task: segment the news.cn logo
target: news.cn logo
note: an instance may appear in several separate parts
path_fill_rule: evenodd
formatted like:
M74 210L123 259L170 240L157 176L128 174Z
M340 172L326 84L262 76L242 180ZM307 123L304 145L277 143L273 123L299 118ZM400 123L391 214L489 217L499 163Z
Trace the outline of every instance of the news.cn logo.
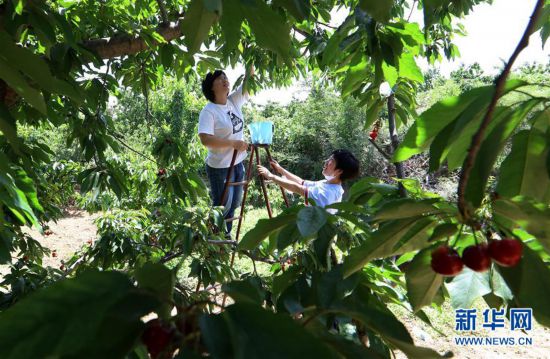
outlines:
M505 323L506 313L504 309L498 310L494 308L490 308L483 311L482 316L481 328L485 328L491 331L503 328L513 331L522 331L523 333L532 330L532 308L511 308L508 328ZM514 337L516 336L498 337L474 337L462 336L454 338L455 344L464 346L469 345L533 345L532 338L526 336ZM461 332L478 330L477 315L477 309L455 309L455 330Z

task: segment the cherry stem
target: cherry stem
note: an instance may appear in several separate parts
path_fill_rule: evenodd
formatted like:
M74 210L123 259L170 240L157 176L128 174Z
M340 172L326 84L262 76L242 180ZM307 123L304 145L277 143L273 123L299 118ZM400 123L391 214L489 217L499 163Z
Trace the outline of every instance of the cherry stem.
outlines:
M464 226L464 224L461 224L461 226L458 234L454 242L453 248L458 242L458 241L462 234Z
M479 242L477 238L476 231L473 227L472 228L474 239L476 246L480 245L479 244Z

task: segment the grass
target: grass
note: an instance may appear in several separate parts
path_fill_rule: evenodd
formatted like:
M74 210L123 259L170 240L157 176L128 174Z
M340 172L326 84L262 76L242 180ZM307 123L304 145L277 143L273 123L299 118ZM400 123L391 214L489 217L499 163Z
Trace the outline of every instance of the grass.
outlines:
M236 255L233 267L238 274L240 276L253 273L255 269L259 276L263 277L267 277L271 275L270 269L271 264L255 261L255 264L249 257L242 255ZM254 227L259 219L268 218L266 207L256 208L248 206L245 211L245 217L242 224L239 239L240 241L245 234ZM178 272L178 281L189 288L195 288L197 284L196 278L189 277L192 258L186 258L179 271ZM168 264L172 269L179 263L177 259L175 259ZM237 222L235 222L232 232L233 237L236 235L236 230ZM274 209L274 213L278 213L281 211L275 208Z

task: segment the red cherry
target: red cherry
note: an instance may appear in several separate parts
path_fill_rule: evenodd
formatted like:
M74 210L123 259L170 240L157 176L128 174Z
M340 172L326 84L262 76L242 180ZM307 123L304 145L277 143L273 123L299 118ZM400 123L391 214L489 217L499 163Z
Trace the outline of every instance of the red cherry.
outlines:
M373 141L376 140L377 136L378 136L378 132L375 130L374 130L370 132L369 135L369 136Z
M453 249L446 246L440 246L432 252L431 267L435 272L445 276L453 276L461 272L463 268L463 264L457 252Z
M157 174L158 177L162 177L162 176L166 175L166 169L163 168L159 169L159 170Z
M475 271L480 272L484 272L490 267L491 263L491 258L489 257L488 248L487 244L482 244L478 245L473 245L468 247L463 251L462 256L462 262L469 268Z
M494 240L489 243L488 250L489 256L497 263L501 266L505 267L509 267L514 266L520 261L522 254L522 243L516 239L510 238L506 238L501 240Z
M56 250L53 250L51 254L53 258L54 257L57 257L57 253Z
M141 338L152 358L157 358L167 347L172 339L174 333L172 329L168 326L162 323L161 323L159 319L153 319L147 323L144 331Z

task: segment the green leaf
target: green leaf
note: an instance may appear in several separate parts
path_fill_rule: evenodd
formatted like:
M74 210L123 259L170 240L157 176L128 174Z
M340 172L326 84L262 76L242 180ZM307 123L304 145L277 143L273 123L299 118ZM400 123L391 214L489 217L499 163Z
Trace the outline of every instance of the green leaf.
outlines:
M399 77L422 83L424 82L424 78L422 73L416 62L412 53L408 52L403 52L399 59Z
M476 208L480 206L485 194L486 185L495 163L499 155L506 144L509 138L528 113L538 104L539 100L529 100L512 110L507 108L501 109L497 107L493 120L494 126L482 143L469 179L467 185L465 195L466 200Z
M386 223L375 232L361 245L351 250L349 255L344 260L344 278L360 270L371 260L377 258L383 258L394 254L394 246L401 238L414 224L417 218L405 218L407 219L394 220Z
M159 303L154 297L136 290L125 275L115 272L88 271L73 279L62 280L36 292L17 303L12 307L0 314L0 342L10 344L0 346L0 357L8 359L24 358L71 357L122 358L132 349L144 326L141 317L155 309Z
M393 66L386 63L386 61L382 61L382 66L381 66L384 77L385 80L389 83L390 87L392 87L396 84L398 77L398 73L397 69Z
M199 319L199 324L201 331L201 337L213 358L220 359L229 359L234 358L233 353L233 347L231 337L231 332L228 323L222 315L209 315L203 314Z
M169 44L164 44L166 45L161 45L159 48L159 53L162 65L167 69L172 67L172 65L174 61L175 50L173 45Z
M394 246L392 249L394 255L402 254L424 248L429 244L428 241L432 228L438 223L430 216L428 217L420 217L414 224L400 239Z
M370 67L366 59L362 59L362 61L355 65L349 67L348 71L345 78L342 83L341 97L345 97L347 96L360 87L360 85L366 81L367 77L370 72Z
M546 204L520 197L509 200L501 199L493 202L493 209L496 219L503 218L508 219L513 227L520 226L537 238L537 241L541 243L547 252L550 253L550 210ZM511 231L513 228L509 228Z
M531 197L540 201L547 202L550 198L550 180L546 166L546 159L549 150L546 134L535 128L521 131L514 136L512 146L512 150L501 166L498 184L496 190L500 196L511 198L517 195L521 195Z
M425 40L423 32L419 27L418 23L406 22L402 20L401 22L394 22L387 24L385 28L393 33L398 34L401 39L409 46L409 50L414 51L413 54L417 55L416 54L417 49L415 49L418 45L425 44L426 40Z
M17 45L13 41L10 35L3 31L0 31L0 48L4 49L0 54L0 61L3 61L11 67L18 70L35 82L42 89L52 93L56 93L68 96L72 99L78 102L82 102L82 97L77 88L70 84L53 76L47 63L41 57L27 49Z
M223 34L225 41L224 49L229 50L235 49L238 45L241 33L240 33L243 20L244 20L244 15L241 8L241 4L240 0L225 0L223 4L223 14L220 20L220 24L222 28Z
M431 236L428 241L429 242L433 242L443 238L448 238L452 236L458 231L458 227L457 224L453 223L443 223L436 226Z
M299 23L305 20L310 18L311 14L311 0L276 0L272 2L276 6L281 6L285 8Z
M23 169L19 169L15 171L15 183L18 188L23 192L29 204L32 209L38 212L43 212L44 210L42 206L39 202L35 186L33 181L27 174Z
M260 219L257 223L254 228L246 233L241 241L238 246L239 249L249 250L254 249L266 238L273 232L290 223L296 219L296 213L292 213L290 214L283 214L271 219Z
M15 10L18 15L22 15L23 9L24 7L23 0L16 0L15 9Z
M288 61L290 50L290 27L279 14L272 9L262 0L248 0L242 2L242 11L250 26L256 38L258 45L265 48L271 49L284 59Z
M418 200L405 198L403 199L398 199L387 202L377 211L372 220L380 221L385 220L405 218L437 213L441 211L432 204L438 201L438 199L426 199Z
M550 307L548 304L548 296L547 294L550 289L550 271L548 267L535 252L531 250L528 246L523 245L523 257L519 263L513 267L497 267L500 273L514 295L514 301L518 307L532 308L534 316L538 323L546 327L550 326Z
M460 96L447 98L437 103L421 114L408 131L394 155L394 160L399 162L407 159L414 155L422 152L429 146L437 134L446 126L473 101L481 95L491 89L487 87L485 88L480 88L461 94Z
M162 264L158 263L149 263L151 262L145 264L135 272L135 277L140 288L146 289L151 291L160 299L164 302L161 315L164 318L169 318L172 306L169 304L172 298L174 288L176 280L175 275L172 271Z
M440 132L434 139L430 147L430 171L436 171L450 155L451 151L458 153L461 159L465 158L473 136L481 123L487 107L492 96L492 92L485 92L476 99L453 121ZM448 165L450 169L454 169L457 164L463 161L456 161Z
M5 82L31 105L43 114L46 114L46 107L44 99L40 91L30 86L24 78L18 71L10 67L5 61L0 58L0 78L4 80Z
M480 97L489 99L494 90L493 86L486 86L473 89L455 97L450 97L438 102L421 114L408 131L399 147L393 156L393 160L397 162L403 161L416 154L423 152L432 142L437 135L451 123L461 115L464 110ZM507 81L505 93L525 85L525 82L517 80ZM464 121L468 122L471 118L465 118ZM442 142L441 146L445 146L448 144Z
M502 277L500 273L496 270L491 270L491 285L493 293L497 296L507 301L513 300L513 295L510 289Z
M432 270L431 265L431 254L432 248L426 248L417 254L406 271L405 276L407 288L407 295L412 307L413 311L417 312L424 306L430 305L443 282L443 277Z
M217 20L219 15L221 14L221 1L215 1L216 6L214 11L206 8L204 0L192 0L181 24L181 29L184 36L184 41L190 54L195 53L200 50L201 44L205 41L212 26Z
M389 21L391 16L391 11L394 1L392 0L360 0L359 7L364 10L372 17L377 21L385 23Z
M0 188L3 187L5 191L0 191L0 199L3 203L6 206L16 215L23 224L30 223L38 229L41 228L37 218L31 208L24 192L17 187L13 177L8 173L4 173L0 172ZM20 213L20 212L24 213L24 218Z
M366 118L364 126L367 130L378 118L378 116L386 101L382 99L378 99L380 100L376 101L367 109L366 114Z
M280 275L273 278L273 284L272 289L273 297L273 301L276 302L280 295L297 280L301 273L301 268L298 266L292 266Z
M11 145L14 149L18 150L21 142L17 135L16 124L15 120L4 103L0 103L0 129ZM8 163L6 158L2 160L4 160Z
M277 235L276 242L276 246L278 250L282 250L291 245L297 242L301 237L300 231L295 223L291 223L282 228Z
M464 267L463 271L453 279L450 283L446 283L446 287L450 295L453 308L470 308L476 299L492 292L490 282L489 272L480 273L473 271L466 267Z
M339 29L335 31L329 39L324 50L322 54L321 68L325 67L332 64L333 62L342 52L340 49L340 45L345 37L345 33L347 33L345 27L346 21L339 28Z
M343 313L362 322L367 328L375 332L379 335L388 343L394 346L405 353L408 358L440 358L441 356L432 349L415 346L411 337L404 325L396 318L394 314L387 309L385 305L370 292L370 290L361 285L354 291L353 295L348 296L340 309Z
M225 355L234 358L302 358L306 352L307 356L319 358L336 358L337 356L331 348L311 334L302 326L285 314L275 314L260 307L249 303L237 303L227 308L221 316L225 319L231 329L230 334L234 351ZM206 338L206 342L212 342L218 338ZM207 337L210 333L205 333Z
M323 209L319 207L315 206L310 206L301 209L298 213L297 218L296 224L300 233L303 237L308 237L316 233L319 229L325 225L327 218L327 212Z
M330 252L330 247L336 234L335 229L330 224L326 224L320 228L318 232L317 237L312 243L313 249L314 254L316 259L321 266L325 268L329 268L330 258L329 256Z
M316 334L317 338L318 337L325 343L331 346L336 352L340 354L342 358L362 358L381 359L383 358L376 350L372 348L372 345L368 348L351 340L345 338L339 334L334 334L327 332L324 328L320 329Z
M248 303L252 303L261 306L265 299L266 294L262 287L261 282L258 278L250 277L241 281L233 281L229 283L223 284L222 290L234 299L238 303L243 302Z

